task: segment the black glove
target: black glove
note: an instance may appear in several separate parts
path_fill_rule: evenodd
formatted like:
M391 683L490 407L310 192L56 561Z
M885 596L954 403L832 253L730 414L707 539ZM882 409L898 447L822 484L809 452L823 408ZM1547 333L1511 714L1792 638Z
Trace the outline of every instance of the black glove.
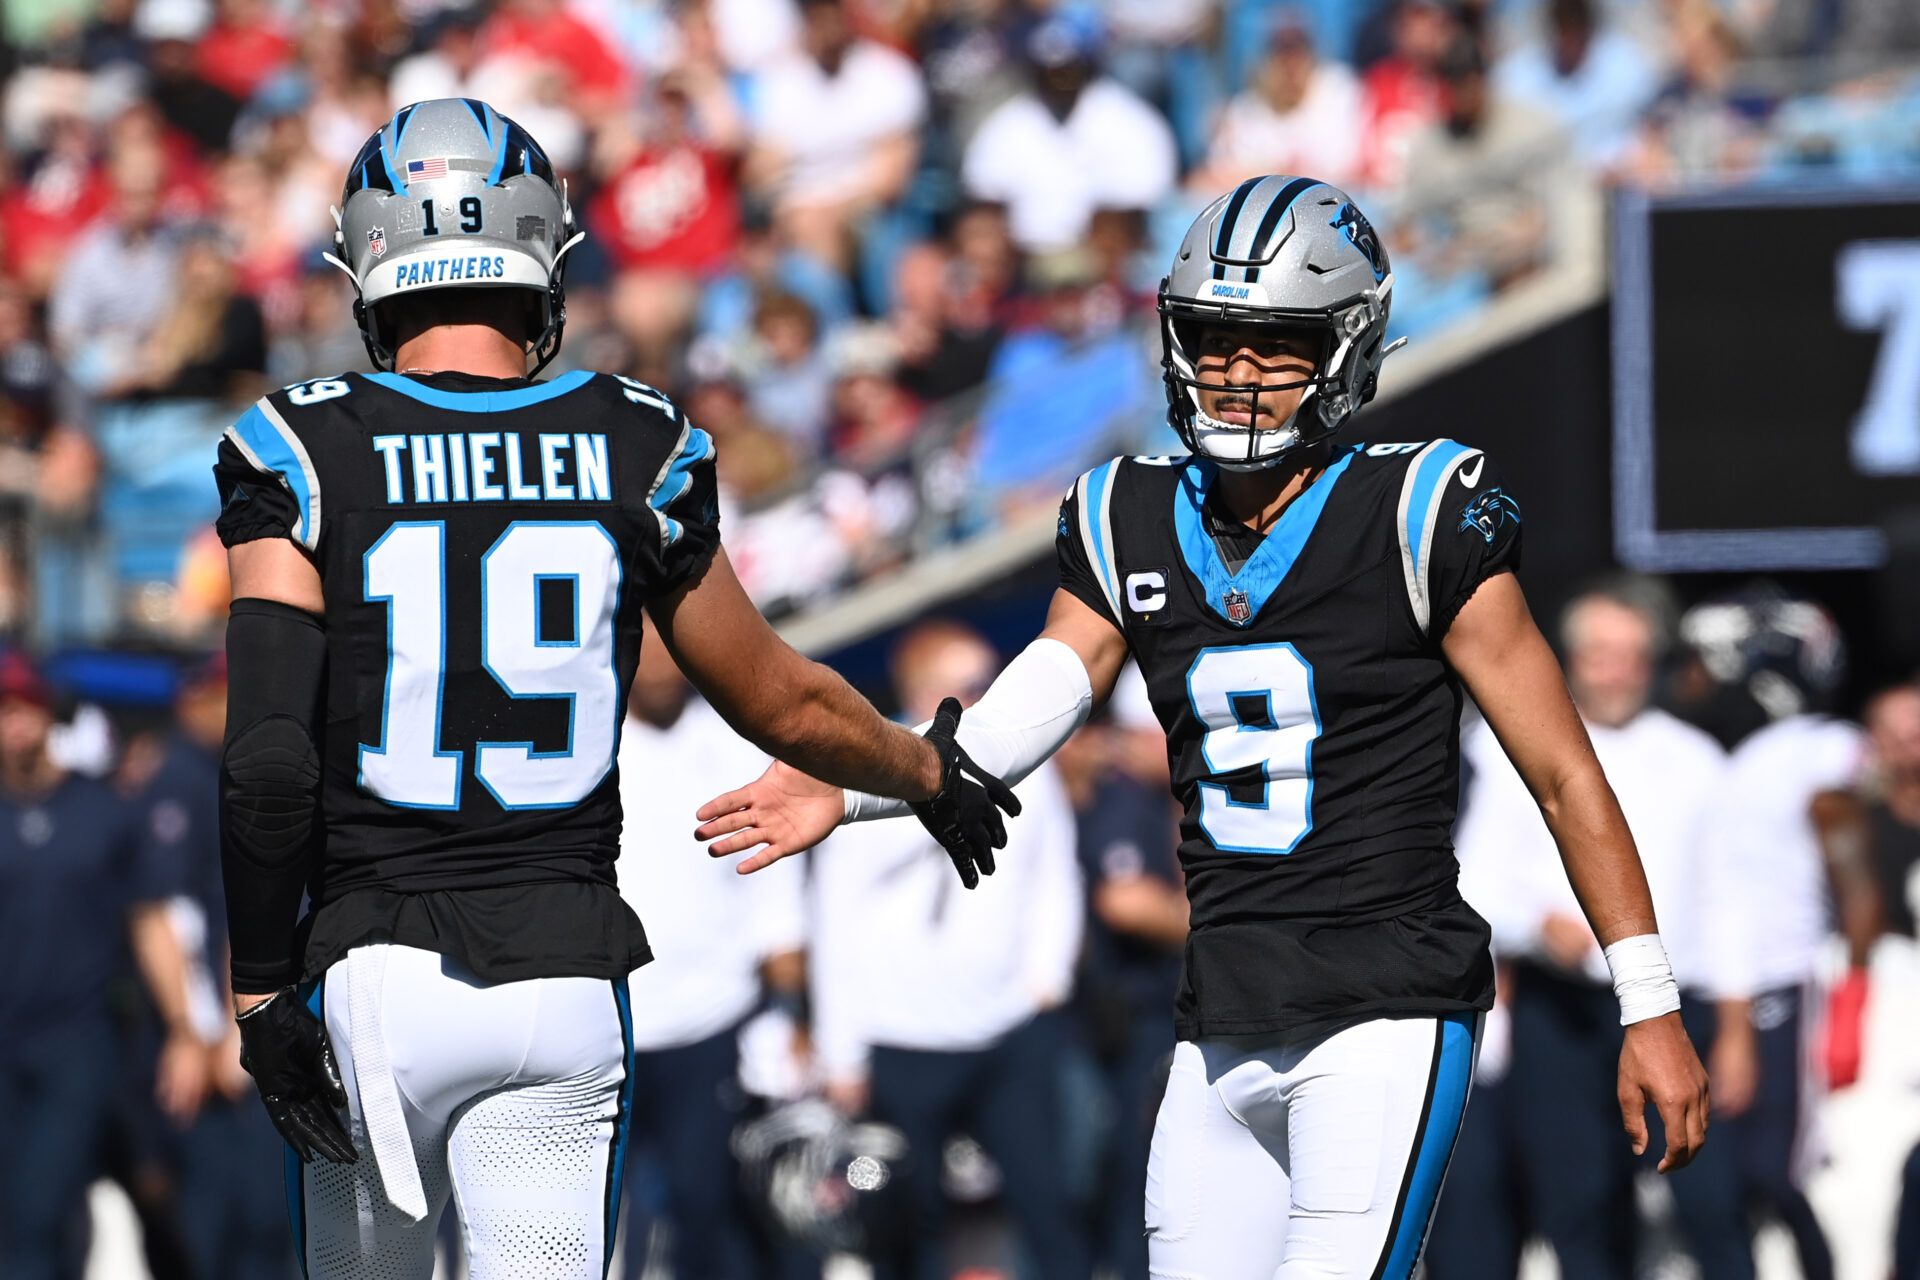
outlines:
M325 1027L301 1002L292 988L287 988L238 1017L242 1046L241 1065L253 1076L274 1125L303 1161L312 1162L317 1155L336 1163L353 1163L358 1155L336 1112L349 1106Z
M996 870L992 851L1005 846L1006 834L1000 811L1018 817L1022 806L1013 792L1001 779L979 768L959 745L955 737L962 710L956 698L944 699L924 736L936 749L942 762L941 785L935 796L923 802L911 802L909 807L950 856L966 889L976 888L981 874L991 875Z

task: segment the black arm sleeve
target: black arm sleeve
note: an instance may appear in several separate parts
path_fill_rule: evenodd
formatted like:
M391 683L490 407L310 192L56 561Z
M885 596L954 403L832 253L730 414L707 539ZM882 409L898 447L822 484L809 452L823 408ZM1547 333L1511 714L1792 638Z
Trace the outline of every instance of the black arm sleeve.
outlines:
M320 618L280 602L246 597L233 602L227 632L229 676L228 724L220 774L220 839L235 993L264 994L293 983L299 969L293 952L294 926L321 827L318 811L321 772L317 736L322 717L327 638Z

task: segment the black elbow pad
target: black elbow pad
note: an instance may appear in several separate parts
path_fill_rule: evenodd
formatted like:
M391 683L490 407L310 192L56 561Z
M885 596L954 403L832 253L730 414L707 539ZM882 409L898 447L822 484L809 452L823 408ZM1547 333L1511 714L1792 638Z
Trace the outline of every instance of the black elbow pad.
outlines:
M308 729L293 716L276 713L240 728L227 742L222 759L223 806L233 850L262 870L277 871L296 865L305 855L315 829L321 761Z

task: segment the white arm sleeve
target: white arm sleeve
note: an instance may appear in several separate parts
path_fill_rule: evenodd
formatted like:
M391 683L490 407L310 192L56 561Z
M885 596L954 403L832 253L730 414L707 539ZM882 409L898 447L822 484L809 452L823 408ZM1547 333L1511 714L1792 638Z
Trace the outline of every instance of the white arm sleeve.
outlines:
M1090 717L1093 702L1090 677L1078 655L1065 643L1048 637L1035 640L1008 664L977 703L964 713L956 740L980 768L1003 779L1010 786L1017 785L1047 759ZM850 790L845 793L845 822L863 821L908 814L906 801Z

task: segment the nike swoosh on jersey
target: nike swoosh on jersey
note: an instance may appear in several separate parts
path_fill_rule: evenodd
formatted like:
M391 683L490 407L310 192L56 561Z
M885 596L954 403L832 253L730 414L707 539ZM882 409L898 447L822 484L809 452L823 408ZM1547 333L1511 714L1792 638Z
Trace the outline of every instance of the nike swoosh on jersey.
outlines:
M1476 487L1482 472L1485 460L1485 454L1479 454L1473 461L1470 467L1463 467L1457 472L1463 486L1470 489Z

